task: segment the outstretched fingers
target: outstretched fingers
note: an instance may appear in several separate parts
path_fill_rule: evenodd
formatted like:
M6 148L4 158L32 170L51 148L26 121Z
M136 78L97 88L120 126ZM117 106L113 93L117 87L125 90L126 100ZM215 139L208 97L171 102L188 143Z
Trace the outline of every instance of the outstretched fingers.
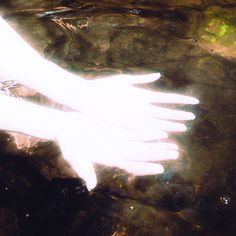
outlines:
M125 161L144 162L156 162L166 160L176 160L179 155L179 149L177 145L172 143L164 142L146 142L124 141L117 141L116 145L112 145L105 146L101 144L99 145L94 153L91 153L91 158L93 162L109 166L114 166ZM99 152L101 154L98 156L95 154ZM129 166L125 167L129 169Z

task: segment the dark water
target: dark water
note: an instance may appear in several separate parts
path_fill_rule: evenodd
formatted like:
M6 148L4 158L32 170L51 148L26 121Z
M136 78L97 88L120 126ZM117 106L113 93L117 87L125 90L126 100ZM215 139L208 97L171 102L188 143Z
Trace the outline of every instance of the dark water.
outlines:
M162 176L140 177L130 180L124 172L98 167L99 185L90 195L80 180L71 178L68 170L60 164L58 147L51 143L42 143L32 149L32 155L14 148L6 133L0 133L0 235L47 235L146 236L211 235L222 236L235 235L236 227L236 74L236 1L190 1L159 0L153 1L45 1L39 0L29 1L0 1L0 8L3 16L15 28L41 53L47 58L54 61L63 67L88 76L103 75L123 72L138 73L160 71L163 77L154 85L164 91L179 92L197 97L200 101L200 105L182 108L195 112L197 119L189 124L189 131L182 135L173 136L183 151L178 161L164 163L166 171Z

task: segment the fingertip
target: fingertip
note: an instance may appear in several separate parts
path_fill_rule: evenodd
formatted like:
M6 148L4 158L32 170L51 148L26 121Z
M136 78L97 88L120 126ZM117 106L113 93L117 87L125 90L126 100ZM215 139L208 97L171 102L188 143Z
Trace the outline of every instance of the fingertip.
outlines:
M157 73L151 73L146 75L148 80L148 78L151 80L155 81L159 79L160 79L161 75L159 72L155 72Z
M201 102L199 100L195 98L195 104L199 104Z
M174 160L178 159L179 155L179 153L180 152L176 151L174 152L173 153L173 157L170 159Z
M140 84L151 83L158 80L161 76L161 74L159 73L153 73L149 74L139 75L135 78L134 77L132 83L135 84Z
M95 188L97 184L97 180L95 179L91 180L92 179L86 180L88 181L85 180L88 191L90 191Z
M86 184L88 190L90 191L96 187L97 183L97 179L96 174L94 168L91 168L93 169L89 169L91 170L86 172L88 173L84 174L80 173L80 177L83 178Z
M164 167L162 165L158 164L156 166L156 172L157 174L161 174L164 173Z
M200 103L200 101L196 98L191 96L181 95L179 97L179 101L181 105L181 103L184 104L195 105Z
M179 151L179 146L177 144L173 143L171 143L170 145L169 143L169 148L173 150Z
M185 125L181 125L180 129L179 130L180 132L184 132L187 131L187 127Z
M97 184L97 179L95 170L93 166L93 163L87 158L80 158L78 157L76 151L78 150L71 149L67 149L63 151L63 155L64 157L75 171L78 175L81 178L85 181L87 188L90 192L93 188L95 188Z
M200 103L201 102L197 99L193 97L191 97L190 104L196 105Z
M192 113L190 112L187 117L188 120L193 120L197 117Z
M143 83L150 83L158 80L161 76L161 74L159 73L154 73L150 74L144 75L145 77L143 79Z
M146 173L146 175L150 175L161 174L164 172L164 167L160 164L152 164L152 167L149 167L148 173Z

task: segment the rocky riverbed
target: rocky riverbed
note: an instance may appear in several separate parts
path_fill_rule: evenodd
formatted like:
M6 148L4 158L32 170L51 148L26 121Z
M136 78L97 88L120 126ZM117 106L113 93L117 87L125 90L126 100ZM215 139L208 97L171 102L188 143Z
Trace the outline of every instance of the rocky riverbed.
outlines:
M72 178L73 172L60 156L60 151L54 143L31 139L30 137L9 135L2 131L0 138L0 235L8 236L27 235L56 235L137 236L172 236L183 235L234 236L236 229L236 47L236 1L191 0L185 1L166 0L126 1L97 1L87 0L75 1L71 0L53 1L34 0L30 1L16 0L7 1L3 0L0 4L1 15L35 48L45 57L65 68L81 75L88 79L120 73L136 74L154 72L161 72L163 77L152 85L151 89L186 94L200 99L200 104L191 107L187 106L181 108L192 111L197 119L188 123L188 131L183 134L171 135L181 148L181 157L177 160L163 163L166 169L163 175L132 178L121 170L96 166L100 184L89 194L81 180ZM30 100L55 107L61 106L32 91L19 85L10 88L12 94L25 97ZM18 140L18 149L14 142Z

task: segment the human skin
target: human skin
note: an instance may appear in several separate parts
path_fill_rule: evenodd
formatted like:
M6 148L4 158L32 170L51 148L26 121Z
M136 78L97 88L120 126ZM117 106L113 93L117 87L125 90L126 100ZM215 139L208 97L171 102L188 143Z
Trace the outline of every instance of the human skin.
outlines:
M178 155L178 146L166 140L169 132L178 132L187 130L185 125L175 121L183 121L192 120L196 117L190 112L187 112L163 108L156 104L197 104L198 100L192 97L169 93L156 92L139 88L134 84L142 84L155 81L160 77L160 73L133 76L124 74L108 77L103 79L88 81L59 67L55 64L45 59L26 43L4 20L0 18L0 33L1 37L0 50L0 75L3 80L15 80L37 91L59 103L63 104L74 110L74 112L65 112L44 107L4 95L0 94L0 105L5 109L0 119L0 129L24 133L32 136L56 141L59 145L65 158L86 182L89 190L96 186L96 176L92 163L97 163L121 168L135 175L146 175L162 173L164 169L157 161L169 159L176 159Z
M0 30L1 40L0 49L1 53L0 58L0 66L1 76L6 80L17 80L22 84L32 88L59 103L78 111L85 112L100 119L122 126L132 127L142 129L143 125L147 126L147 124L157 124L158 120L155 118L175 120L189 120L194 119L193 113L160 108L153 104L173 103L178 104L194 104L199 103L197 99L191 97L169 93L156 92L136 87L135 84L142 84L155 81L160 77L159 73L132 76L123 74L112 76L106 78L89 81L84 79L61 68L55 64L45 59L40 55L21 38L4 20L0 18ZM184 129L184 127L179 126L179 129Z
M64 157L74 169L80 177L84 179L89 189L95 188L97 182L95 172L93 167L93 163L101 164L113 167L119 167L134 175L150 175L162 173L164 171L163 166L154 162L170 159L176 159L178 156L178 146L169 142L145 143L148 137L141 132L135 132L132 130L123 129L78 112L65 112L34 104L30 102L21 99L8 96L0 93L0 105L2 108L0 119L0 129L7 131L12 131L22 133L42 139L52 140L58 143Z

